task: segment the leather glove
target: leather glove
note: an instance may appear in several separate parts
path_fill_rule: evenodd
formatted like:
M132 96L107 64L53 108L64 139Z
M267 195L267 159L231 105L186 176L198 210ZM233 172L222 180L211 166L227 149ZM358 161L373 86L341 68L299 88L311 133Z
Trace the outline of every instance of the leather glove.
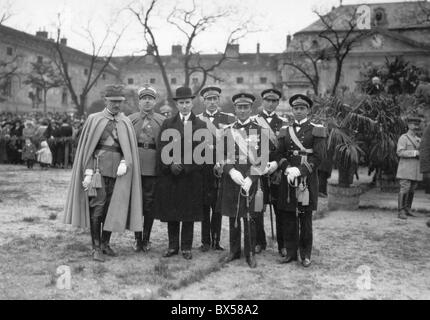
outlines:
M127 166L126 165L125 160L121 160L121 161L118 167L117 172L117 176L120 177L126 174L127 170Z
M183 168L184 167L180 164L172 164L170 167L171 171L174 175L178 175L182 172Z
M242 189L247 193L245 194L249 194L249 191L252 185L252 180L248 177L244 179L244 184L243 182Z
M88 168L85 172L85 176L83 181L82 184L84 191L87 191L89 187L91 184L93 172L93 170L89 169Z
M230 176L235 183L241 186L243 186L244 182L244 179L241 173L237 170L233 168L229 172Z

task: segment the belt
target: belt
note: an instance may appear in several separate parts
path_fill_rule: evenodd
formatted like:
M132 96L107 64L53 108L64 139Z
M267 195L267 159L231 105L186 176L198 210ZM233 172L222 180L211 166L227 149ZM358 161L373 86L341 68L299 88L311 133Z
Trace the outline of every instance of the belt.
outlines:
M291 154L295 156L305 156L309 155L313 153L313 149L306 149L305 151L297 150L290 151Z
M147 149L154 149L154 150L156 149L156 145L152 143L138 143L138 147L140 148Z
M115 146L101 145L97 145L96 150L104 150L118 153L122 154L122 149L119 147Z

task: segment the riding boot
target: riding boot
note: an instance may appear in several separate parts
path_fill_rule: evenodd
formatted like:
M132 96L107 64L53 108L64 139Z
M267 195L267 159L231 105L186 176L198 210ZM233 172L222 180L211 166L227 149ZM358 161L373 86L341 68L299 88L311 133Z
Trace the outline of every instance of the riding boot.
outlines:
M398 198L398 218L403 219L407 219L407 213L406 211L408 194L406 193L399 193Z
M101 224L99 219L90 219L90 228L92 243L92 252L93 260L103 262L106 260L103 257L101 247Z
M103 230L102 233L102 242L101 246L103 254L107 254L106 255L115 257L116 255L116 254L111 248L109 244L112 232Z
M409 192L407 195L406 212L407 215L412 217L416 217L416 215L412 213L412 208L411 210L413 200L414 198L414 192Z

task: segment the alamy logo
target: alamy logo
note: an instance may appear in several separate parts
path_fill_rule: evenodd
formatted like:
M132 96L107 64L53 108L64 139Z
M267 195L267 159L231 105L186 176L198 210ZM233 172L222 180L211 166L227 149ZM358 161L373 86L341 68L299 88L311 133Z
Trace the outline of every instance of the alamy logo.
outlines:
M207 128L198 129L193 132L191 123L187 123L184 127L183 139L181 136L181 132L172 128L164 130L161 135L161 142L169 142L161 149L161 160L165 165L176 164L198 164L196 165L222 163L251 164L251 175L257 175L262 173L266 167L269 160L269 130L264 128L259 130L255 129L245 130L230 128L224 130L220 129L214 134ZM214 160L214 145L216 150Z

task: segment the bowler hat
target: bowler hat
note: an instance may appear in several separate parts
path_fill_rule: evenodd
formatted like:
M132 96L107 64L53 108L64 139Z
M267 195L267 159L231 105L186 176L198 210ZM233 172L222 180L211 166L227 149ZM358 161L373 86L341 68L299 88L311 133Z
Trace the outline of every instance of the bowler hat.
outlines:
M195 95L193 95L191 89L188 87L180 87L176 89L176 93L174 98L173 96L173 100L178 101L176 100L185 99L190 99L188 98L194 99L195 97Z

